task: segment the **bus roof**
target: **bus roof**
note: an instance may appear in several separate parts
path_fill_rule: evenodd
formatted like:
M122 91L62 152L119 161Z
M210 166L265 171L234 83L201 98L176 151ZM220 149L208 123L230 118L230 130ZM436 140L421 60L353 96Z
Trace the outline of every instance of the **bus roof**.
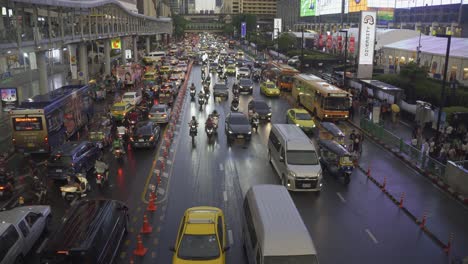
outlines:
M272 66L277 68L282 72L289 72L293 74L299 74L300 72L296 69L293 67L289 65L277 62L271 62L271 64Z
M21 102L20 108L26 108L33 109L44 108L54 103L79 90L87 86L77 85L67 85L69 86L64 86L49 92L48 94L37 95L30 99L26 101Z
M320 81L324 81L323 79L315 75L311 74L298 74L300 75L296 75L295 78L300 79L306 81L313 81L315 82Z
M300 74L295 76L296 79L301 80L314 86L314 88L322 94L330 96L342 97L346 97L351 95L346 91L336 86L332 85L328 83L324 80L317 76L312 74Z
M252 217L260 219L262 221L254 221L254 224L258 225L258 240L262 243L265 256L278 256L303 255L316 254L316 250L309 233L289 193L284 186L276 185L269 185L255 185L247 192L246 199L248 199L252 213Z

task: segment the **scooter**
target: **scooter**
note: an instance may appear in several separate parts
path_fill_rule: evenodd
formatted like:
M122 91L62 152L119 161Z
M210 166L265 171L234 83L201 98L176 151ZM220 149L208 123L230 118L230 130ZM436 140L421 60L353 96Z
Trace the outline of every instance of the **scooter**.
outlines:
M78 181L78 182L68 184L60 187L60 190L64 199L68 201L72 201L73 200L81 197L85 197L87 195L86 192L90 191L91 187L86 178L85 175L79 173L79 174L74 175Z
M108 180L108 176L109 172L108 170L104 170L103 172L102 168L95 167L96 184L97 184L99 188L102 188L106 183L107 185Z
M196 91L194 90L190 90L190 94L191 100L193 103L195 100Z
M197 126L194 124L189 123L190 127L189 134L191 136L192 140L192 145L195 145L195 137L197 134Z
M252 117L251 121L252 129L255 129L255 132L258 132L259 120L258 118L254 117Z
M205 130L207 135L210 140L211 138L215 132L214 130L214 126L210 127L205 127Z
M201 111L203 110L203 106L205 102L205 97L199 97L198 100L199 106L199 110Z

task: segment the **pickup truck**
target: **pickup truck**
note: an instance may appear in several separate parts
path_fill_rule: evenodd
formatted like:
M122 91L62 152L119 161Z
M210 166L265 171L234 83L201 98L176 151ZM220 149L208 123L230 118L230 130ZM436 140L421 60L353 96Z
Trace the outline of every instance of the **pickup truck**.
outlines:
M50 224L51 216L51 210L50 206L34 205L36 206L24 206L5 211L0 212L0 243L2 251L0 262L1 264L12 263L24 263L28 254L44 232L48 231L48 225Z

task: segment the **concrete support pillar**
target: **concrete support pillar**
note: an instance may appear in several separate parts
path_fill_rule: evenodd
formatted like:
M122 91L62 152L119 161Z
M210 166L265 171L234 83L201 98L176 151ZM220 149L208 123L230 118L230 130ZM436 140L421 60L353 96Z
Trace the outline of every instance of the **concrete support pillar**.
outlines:
M111 59L110 55L111 49L111 43L110 39L106 39L104 42L104 65L105 75L110 75L111 73Z
M133 36L133 58L134 62L138 62L139 58L138 57L138 51L137 44L138 36Z
M146 37L146 47L145 45L146 49L146 53L152 52L151 51L151 46L150 37Z
M126 62L125 49L126 51L126 42L124 37L121 37L121 58L122 64L125 64Z
M0 56L0 72L6 72L8 71L7 58L4 56Z
M88 62L88 56L87 47L86 43L81 43L79 47L79 61L80 75L79 77L85 84L88 83L89 79Z
M38 68L39 80L39 93L41 94L45 94L49 91L48 84L47 68L46 57L46 52L44 51L37 51L36 54L36 59Z
M68 45L69 56L69 60L71 75L73 80L79 79L78 78L77 59L77 46L75 45Z

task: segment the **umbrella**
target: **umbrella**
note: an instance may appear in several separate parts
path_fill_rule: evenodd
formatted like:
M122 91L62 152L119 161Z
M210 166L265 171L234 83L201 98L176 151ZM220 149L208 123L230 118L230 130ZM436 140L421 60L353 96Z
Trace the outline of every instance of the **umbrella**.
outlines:
M400 112L400 107L398 105L394 104L391 105L391 110L396 113Z

